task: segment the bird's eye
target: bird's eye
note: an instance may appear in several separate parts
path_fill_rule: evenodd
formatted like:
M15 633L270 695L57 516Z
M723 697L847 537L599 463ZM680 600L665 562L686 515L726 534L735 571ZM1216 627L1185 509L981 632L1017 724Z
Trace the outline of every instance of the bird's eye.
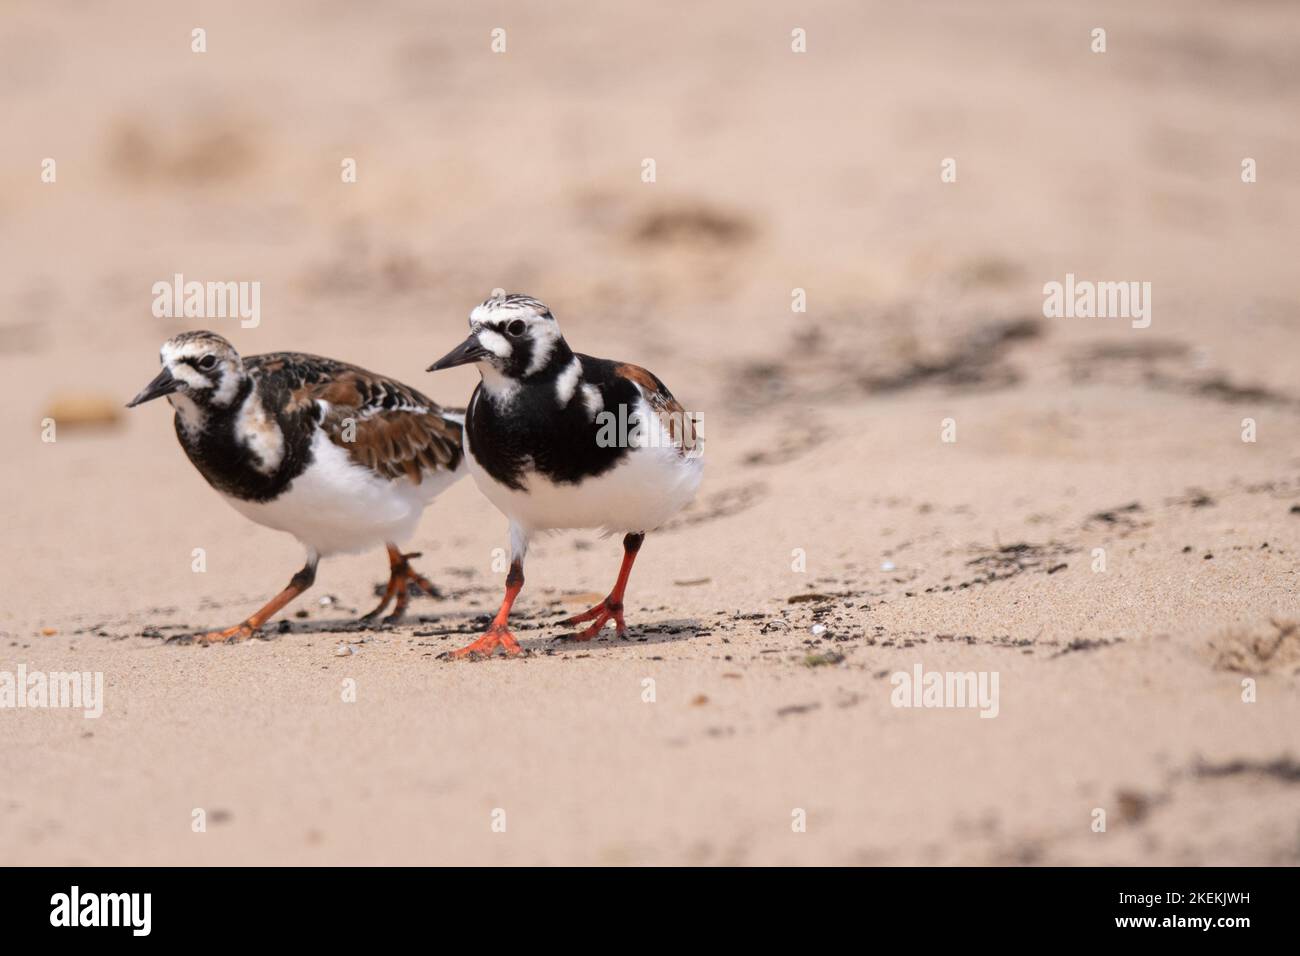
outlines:
M524 333L527 324L522 320L516 319L507 325L507 333L513 337L518 337Z
M216 367L217 363L217 357L212 354L206 354L198 361L198 368L202 370L210 370Z

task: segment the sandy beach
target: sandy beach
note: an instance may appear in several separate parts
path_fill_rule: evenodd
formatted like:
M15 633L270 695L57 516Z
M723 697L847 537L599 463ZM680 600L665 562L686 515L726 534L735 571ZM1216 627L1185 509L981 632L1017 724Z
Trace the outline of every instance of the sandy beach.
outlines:
M1300 8L1277 2L1156 4L999 2L595 5L247 4L10 5L1 19L0 360L11 427L0 467L0 672L102 674L102 715L73 708L0 706L0 864L841 864L1300 864L1300 299L1295 262L1300 206ZM535 542L514 623L526 655L469 663L444 656L480 633L501 598L506 521L467 477L430 506L410 547L444 596L416 598L403 625L359 628L388 574L382 550L323 561L314 587L250 643L200 648L176 638L236 623L281 588L303 561L294 539L250 523L222 502L183 456L165 403L122 407L157 371L160 343L185 328L212 327L245 354L291 349L333 356L397 377L450 406L465 405L478 375L424 370L465 336L467 312L495 287L543 298L575 349L651 367L705 423L705 481L695 504L645 541L627 595L629 638L565 644L558 621L600 599L618 572L619 541L568 531ZM258 319L155 317L153 285L185 279L260 283ZM1045 316L1044 285L1071 281L1147 283L1146 317ZM997 709L896 706L897 673L997 674Z

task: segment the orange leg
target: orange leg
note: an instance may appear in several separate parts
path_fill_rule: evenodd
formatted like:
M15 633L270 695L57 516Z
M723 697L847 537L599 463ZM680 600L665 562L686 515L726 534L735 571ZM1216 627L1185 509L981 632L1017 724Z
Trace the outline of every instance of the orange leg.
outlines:
M508 656L519 655L522 650L517 641L507 628L508 618L512 606L524 583L521 560L517 559L512 562L506 581L506 591L502 604L487 631L479 639L450 653L452 657L458 659L474 655L491 656L495 649L500 645Z
M293 576L288 586L263 607L241 623L221 631L215 631L195 636L196 643L207 644L222 642L236 643L251 638L267 620L298 596L313 585L318 558L313 554L303 568Z
M420 553L401 553L393 543L386 544L390 563L390 578L384 595L379 605L359 620L366 622L371 622L380 615L395 598L396 602L394 612L382 621L386 624L395 624L403 618L410 600L408 584L413 583L421 590L431 596L438 596L435 588L430 581L413 570L408 563L410 559L421 557Z
M618 578L612 591L601 603L586 611L560 622L562 626L570 627L592 619L591 624L579 633L565 636L566 638L581 641L589 640L596 636L611 619L615 622L617 635L621 638L626 637L626 627L623 616L623 600L626 587L634 561L644 539L644 534L627 534L624 539L624 555Z

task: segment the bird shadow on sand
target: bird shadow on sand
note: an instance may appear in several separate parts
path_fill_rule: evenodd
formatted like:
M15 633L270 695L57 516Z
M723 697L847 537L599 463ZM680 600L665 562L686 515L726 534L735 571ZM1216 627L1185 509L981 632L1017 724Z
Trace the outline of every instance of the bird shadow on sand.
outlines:
M521 639L521 645L527 651L540 654L585 655L590 652L637 646L647 647L686 641L711 634L712 630L696 618L659 621L639 625L635 623L628 624L626 637L618 637L613 627L607 627L587 641L576 640L577 628L563 626L557 621L550 624L542 624L541 628L553 632L541 641Z
M449 657L451 651L471 642L485 632L493 615L479 611L458 611L435 615L412 614L401 623L363 622L352 616L326 620L298 620L286 619L270 622L251 641L271 642L287 636L327 635L343 639L437 639L427 645L435 648L445 643L438 657ZM712 634L713 629L696 618L649 621L643 624L630 623L625 637L619 638L611 624L586 642L575 638L580 629L561 625L568 613L543 611L513 615L510 626L527 656L578 654L636 645L647 646L672 643ZM191 624L148 625L137 636L156 639L162 644L195 645L197 637L215 628L197 627Z
M286 636L301 635L307 636L316 635L358 636L383 631L397 631L393 626L369 625L353 619L310 621L272 621L248 641L272 642ZM215 626L210 628L177 624L179 625L148 626L135 636L157 639L163 645L186 645L199 644L198 638L202 635L222 628Z
M638 646L647 647L683 641L709 635L713 630L696 619L676 619L628 625L626 636L620 638L611 624L588 640L577 640L580 628L561 624L570 612L549 613L544 611L512 618L510 628L523 650L522 659L537 656L590 656L594 653ZM473 641L485 632L491 620L491 615L463 615L463 620L453 627L447 620L436 622L442 625L416 631L416 636L437 638L448 645L436 656L450 661L452 651Z

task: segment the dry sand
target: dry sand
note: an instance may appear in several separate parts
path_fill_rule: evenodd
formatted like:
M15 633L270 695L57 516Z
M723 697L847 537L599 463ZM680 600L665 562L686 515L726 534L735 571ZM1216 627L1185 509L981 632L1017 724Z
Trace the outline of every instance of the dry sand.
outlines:
M0 505L4 534L0 669L102 671L104 716L59 710L0 710L0 861L19 864L448 863L1293 864L1300 860L1300 716L1296 568L1300 560L1300 323L1295 261L1300 205L1300 8L1282 3L1023 3L395 4L381 12L350 4L184 6L9 4L1 22L0 363L8 400ZM517 624L527 658L455 664L438 656L468 639L499 600L505 522L467 479L431 507L412 546L448 597L414 602L410 624L367 632L350 624L386 573L382 552L332 560L267 641L202 649L163 638L236 622L285 583L302 559L294 540L247 523L219 500L182 456L161 403L124 413L117 426L40 430L53 402L79 392L121 403L153 375L160 341L184 327L212 325L245 353L293 348L342 357L404 379L451 405L468 398L472 371L425 376L424 367L462 337L468 308L498 285L546 299L576 349L647 364L707 423L707 478L697 505L643 547L628 597L632 640L556 646L556 619L609 588L620 549L590 533L557 534L531 552ZM261 325L153 318L150 286L179 272L192 279L260 281ZM998 672L999 715L892 707L890 674L920 664L929 670ZM1079 278L1152 282L1153 323L1042 317L1044 282ZM1108 29L1108 53L1088 51L1094 26ZM192 27L207 29L208 53L189 52ZM507 53L490 53L490 29L507 28ZM957 183L938 181L942 158L958 159ZM359 182L340 183L342 158L358 160ZM1259 182L1240 182L1242 157L1258 161ZM790 52L792 28L808 30L808 53ZM42 158L57 159L57 183L40 182ZM807 313L791 313L794 287L807 289ZM644 157L656 159L657 182L640 181Z

